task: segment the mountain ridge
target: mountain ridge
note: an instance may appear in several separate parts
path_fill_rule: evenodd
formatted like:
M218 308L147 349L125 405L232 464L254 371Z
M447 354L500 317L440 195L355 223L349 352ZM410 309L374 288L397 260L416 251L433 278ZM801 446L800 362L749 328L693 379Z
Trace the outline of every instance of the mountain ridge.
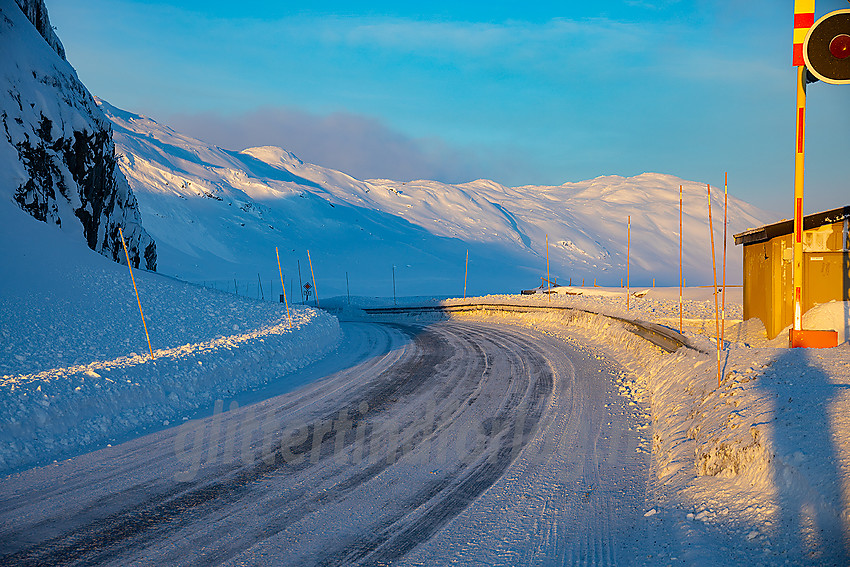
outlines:
M292 273L299 260L306 267L308 248L330 294L346 294L345 274L356 274L358 293L390 295L393 271L405 294L449 294L462 292L466 249L470 248L472 291L516 291L545 275L548 240L550 273L568 281L617 285L626 274L626 217L632 216L631 275L642 284L678 282L678 186L685 186L686 280L707 284L711 268L706 210L706 185L651 171L634 177L610 176L552 186L508 187L488 179L452 184L429 180L357 179L345 173L305 162L284 148L265 146L229 151L182 134L150 118L120 110L101 100L99 104L113 124L120 166L138 197L148 228L162 248L163 271L192 280L275 280L274 247L279 247L285 272ZM735 232L775 220L773 215L730 195L728 239ZM716 241L722 245L723 193L712 191ZM740 282L740 252L731 244L728 265Z

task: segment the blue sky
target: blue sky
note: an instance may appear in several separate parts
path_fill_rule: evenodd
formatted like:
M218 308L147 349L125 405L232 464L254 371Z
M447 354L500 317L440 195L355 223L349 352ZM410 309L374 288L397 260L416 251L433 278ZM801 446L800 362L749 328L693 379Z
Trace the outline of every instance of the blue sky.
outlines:
M190 0L47 0L51 19L79 76L93 93L122 108L150 116L181 131L231 149L270 144L284 147L308 161L339 169L360 177L427 178L456 183L486 177L508 185L557 184L611 174L631 176L651 170L722 186L724 172L729 171L730 193L789 217L793 193L795 71L791 64L793 0L612 0L605 2L428 2L426 7L394 2L343 3L229 2ZM809 86L806 211L811 212L850 204L850 87L817 83ZM817 0L817 15L850 6L846 0Z

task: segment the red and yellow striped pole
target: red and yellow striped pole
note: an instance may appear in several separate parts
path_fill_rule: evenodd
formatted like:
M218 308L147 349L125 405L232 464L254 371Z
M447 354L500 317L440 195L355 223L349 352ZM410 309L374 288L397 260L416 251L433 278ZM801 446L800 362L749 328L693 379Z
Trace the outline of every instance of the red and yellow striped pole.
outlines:
M793 42L793 65L797 67L797 90L795 162L794 206L793 265L793 301L794 309L793 330L798 331L802 329L803 248L802 242L805 154L806 70L803 55L803 45L806 35L814 22L815 0L795 0L795 6Z
M792 65L798 67L805 65L803 54L803 47L805 38L809 30L814 25L815 0L795 0L794 11L793 53L793 60Z

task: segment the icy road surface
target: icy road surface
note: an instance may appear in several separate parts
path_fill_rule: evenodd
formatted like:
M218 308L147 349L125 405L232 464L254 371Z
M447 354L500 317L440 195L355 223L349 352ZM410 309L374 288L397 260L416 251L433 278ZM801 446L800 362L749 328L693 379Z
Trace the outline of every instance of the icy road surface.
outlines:
M228 403L224 412L64 462L14 475L0 482L0 563L7 565L105 564L110 565L324 565L435 564L540 565L558 563L641 564L646 549L644 516L649 463L647 412L617 393L617 380L624 372L618 365L542 332L505 324L451 321L419 326L345 324L345 332L358 348L347 349L338 370L301 389L248 406Z

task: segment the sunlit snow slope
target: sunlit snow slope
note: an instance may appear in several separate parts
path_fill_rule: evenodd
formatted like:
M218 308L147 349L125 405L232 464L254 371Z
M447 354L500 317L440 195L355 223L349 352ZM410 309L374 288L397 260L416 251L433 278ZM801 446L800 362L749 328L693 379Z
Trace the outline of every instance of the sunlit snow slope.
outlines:
M297 279L297 259L301 262L302 283L310 279L306 250L311 252L320 296L345 294L347 271L352 295L391 295L394 265L398 295L462 294L466 249L470 249L468 293L511 291L538 285L546 270L546 240L548 235L551 276L565 281L619 285L626 272L626 217L631 216L631 275L636 284L678 282L678 185L685 189L685 277L690 284L709 283L712 274L705 184L649 172L632 178L609 176L558 186L506 187L487 179L456 185L430 181L358 180L340 172L303 162L291 153L276 147L249 148L241 152L226 150L180 134L148 118L126 112L100 101L101 107L113 123L120 166L138 197L145 225L158 243L160 271L191 280L258 281L269 282L276 274L275 245L281 249L284 272ZM729 267L732 281L740 283L741 257L730 235L775 220L775 216L731 196L729 200ZM712 199L718 255L722 248L723 188Z

